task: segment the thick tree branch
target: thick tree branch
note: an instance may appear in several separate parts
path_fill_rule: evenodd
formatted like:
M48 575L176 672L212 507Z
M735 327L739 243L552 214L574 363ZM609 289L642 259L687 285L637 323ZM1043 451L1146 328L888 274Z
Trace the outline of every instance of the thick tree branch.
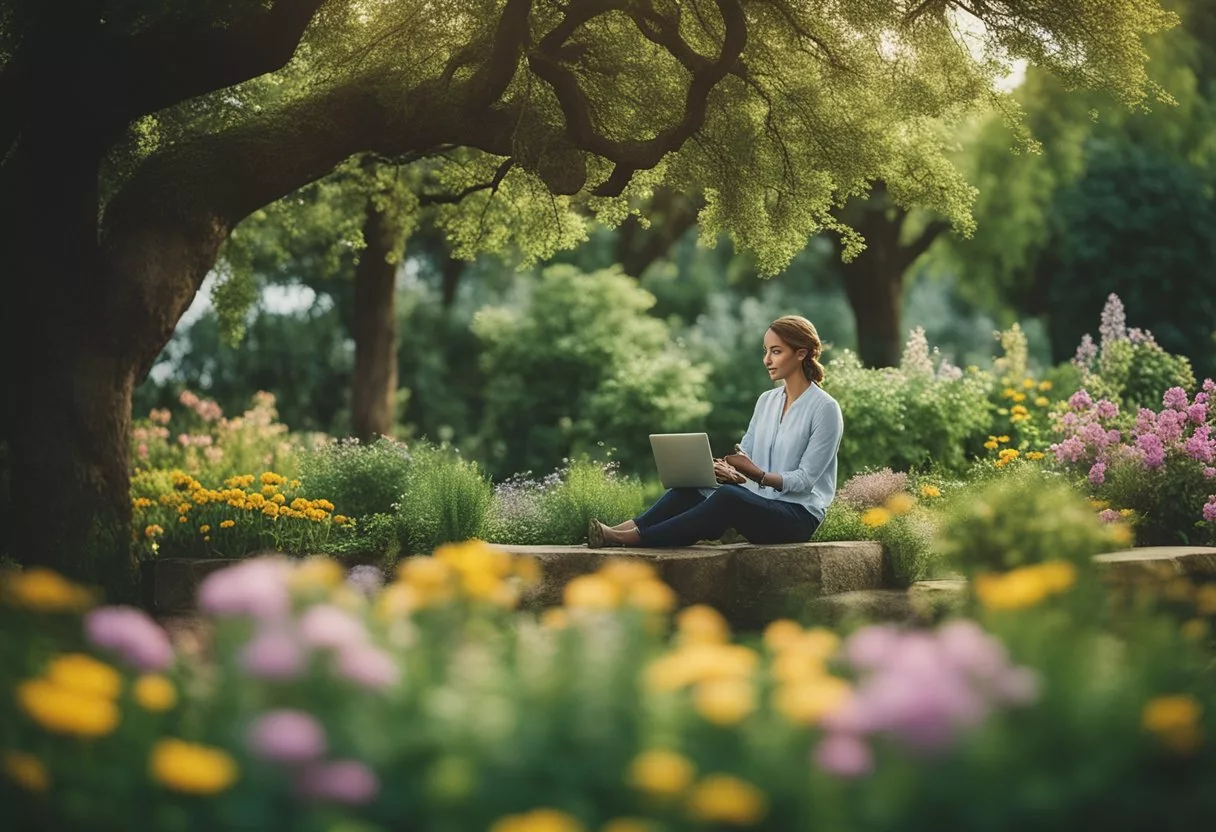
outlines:
M469 186L456 193L440 194L423 194L419 196L419 206L427 206L441 204L454 204L458 203L471 194L488 189L496 193L506 175L514 164L514 159L508 158L498 167L491 181Z
M915 240L903 247L901 253L905 262L905 267L909 266L930 247L935 240L950 228L950 223L944 220L937 219L929 222Z
M533 0L507 0L494 36L492 49L488 60L476 71L471 82L472 90L470 104L477 108L488 107L500 97L514 77L522 54L529 42L529 21Z

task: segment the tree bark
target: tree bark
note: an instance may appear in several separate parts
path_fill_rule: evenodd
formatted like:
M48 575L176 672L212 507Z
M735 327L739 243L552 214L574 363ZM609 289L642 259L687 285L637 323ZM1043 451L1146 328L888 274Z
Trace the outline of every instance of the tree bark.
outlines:
M398 264L388 260L399 253L404 244L402 232L368 199L363 234L366 246L355 269L354 336L356 351L352 396L352 429L361 441L370 441L382 435L391 435L395 421L395 403L398 379L396 339L395 280Z

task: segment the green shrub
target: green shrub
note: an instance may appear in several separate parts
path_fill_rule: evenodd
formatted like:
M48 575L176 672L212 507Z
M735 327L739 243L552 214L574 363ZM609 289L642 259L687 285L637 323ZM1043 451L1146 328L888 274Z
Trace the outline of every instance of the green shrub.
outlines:
M464 460L454 448L445 444L437 446L421 441L411 447L411 461L405 481L405 486L395 511L403 554L426 553L445 543L462 541L483 536L493 493L491 482L477 463Z
M619 476L615 464L581 459L539 481L517 477L500 484L496 489L487 539L497 542L524 545L569 545L585 542L588 521L593 517L609 524L616 524L637 515L644 508L643 487L636 479Z
M340 557L357 557L362 560L373 560L386 567L391 566L396 560L400 550L400 544L397 519L393 514L383 513L374 513L360 518L352 525L351 534L335 539L326 549L324 553Z
M404 444L388 438L381 438L370 444L362 444L356 439L337 440L314 449L301 456L301 487L306 494L326 497L342 507L349 515L360 518L376 514L391 514L404 489L411 464L411 454Z
M900 492L885 505L860 510L844 502L833 502L814 536L815 541L846 541L873 540L882 544L887 560L890 580L898 587L906 587L917 581L934 577L936 560L933 548L933 527L932 516L926 508L915 504L915 499L905 492Z

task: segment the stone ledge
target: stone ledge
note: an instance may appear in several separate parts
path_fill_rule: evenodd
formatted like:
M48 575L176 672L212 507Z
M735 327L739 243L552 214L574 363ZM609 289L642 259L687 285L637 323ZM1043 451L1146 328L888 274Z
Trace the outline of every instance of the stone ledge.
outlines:
M1111 579L1119 582L1144 580L1165 581L1179 577L1208 580L1216 579L1216 547L1171 546L1167 547L1145 547L1094 556L1093 560Z

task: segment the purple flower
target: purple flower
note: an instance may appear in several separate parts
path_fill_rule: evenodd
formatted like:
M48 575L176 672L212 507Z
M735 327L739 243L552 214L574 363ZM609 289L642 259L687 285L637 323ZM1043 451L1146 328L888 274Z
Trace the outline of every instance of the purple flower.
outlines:
M264 625L244 647L239 654L238 661L247 673L254 678L270 680L284 680L296 678L305 670L305 651L295 637L284 624Z
M219 616L248 616L261 619L285 617L290 608L290 595L287 578L290 568L285 559L274 557L263 557L253 559L212 573L203 580L199 590L199 608L206 613Z
M1137 438L1137 448L1143 453L1143 462L1146 468L1159 468L1164 465L1165 455L1165 450L1160 438L1155 434L1145 434Z
M883 625L872 625L858 630L847 639L844 649L848 662L854 667L860 669L875 669L881 666L900 649L901 634L895 627Z
M1072 363L1077 366L1083 368L1088 368L1092 366L1097 357L1098 351L1096 346L1090 334L1084 334L1073 358Z
M336 659L336 670L339 675L363 687L375 690L381 690L393 686L400 677L400 669L391 656L379 648L366 644L349 644L342 648Z
M1102 462L1095 462L1091 467L1088 476L1089 482L1094 485L1101 485L1105 480L1106 465Z
M1118 406L1114 403L1106 399L1100 399L1096 405L1096 413L1099 419L1110 419L1115 418L1118 414Z
M1168 445L1178 441L1181 437L1184 429L1187 417L1185 411L1165 410L1160 413L1157 419L1156 433L1163 443Z
M1104 523L1111 524L1117 522L1121 518L1118 512L1112 509L1105 509L1099 513L1098 518Z
M1008 654L1003 644L997 639L983 631L975 622L964 619L955 619L941 626L937 634L939 648L945 659L954 666L977 679L992 679L1001 674L1008 665Z
M1121 301L1115 293L1110 293L1101 314L1100 327L1100 341L1103 352L1111 342L1127 339L1125 308Z
M377 776L367 765L358 760L344 759L311 764L301 772L296 782L297 790L305 797L336 802L349 805L360 805L368 803L377 796L380 786Z
M146 672L163 670L172 664L174 657L173 647L167 634L146 612L130 606L106 606L95 609L85 615L83 623L86 636L93 645L116 652L127 664L140 671Z
M1205 379L1202 385L1202 391L1209 395L1216 393L1216 381L1210 378L1205 378Z
M1203 477L1210 479L1216 476L1216 467L1206 466L1203 470Z
M1187 409L1189 401L1186 391L1183 388L1175 386L1168 389L1163 396L1163 406L1171 410L1183 411Z
M1204 463L1211 463L1216 456L1216 443L1210 436L1210 426L1203 424L1196 428L1193 434L1183 444L1183 450L1191 458Z
M347 583L369 598L376 594L382 586L384 581L384 575L378 567L367 564L361 564L352 568L347 576Z
M362 622L350 613L330 604L318 604L308 609L301 618L299 624L299 632L305 644L318 648L338 648L365 643L367 636L367 632Z
M1187 408L1187 415L1189 420L1198 425L1204 424L1207 420L1208 416L1208 404L1204 401L1198 401L1199 395L1204 395L1199 393L1196 397L1197 401Z
M1068 399L1068 406L1074 410L1088 410L1093 406L1093 402L1088 393L1083 389L1079 389Z
M825 771L836 776L853 778L862 776L872 771L874 767L873 755L868 745L856 736L845 733L830 733L820 741L815 751L814 758L817 765Z
M1086 450L1084 442L1077 436L1073 436L1066 439L1064 442L1054 444L1050 447L1056 454L1057 461L1062 462L1077 462L1085 458L1086 454Z
M1216 523L1216 495L1211 495L1203 507L1202 511L1204 520L1211 523Z
M246 733L246 743L254 755L268 761L290 764L310 762L322 756L327 751L327 737L323 727L310 713L292 709L280 709L263 714L252 722Z

